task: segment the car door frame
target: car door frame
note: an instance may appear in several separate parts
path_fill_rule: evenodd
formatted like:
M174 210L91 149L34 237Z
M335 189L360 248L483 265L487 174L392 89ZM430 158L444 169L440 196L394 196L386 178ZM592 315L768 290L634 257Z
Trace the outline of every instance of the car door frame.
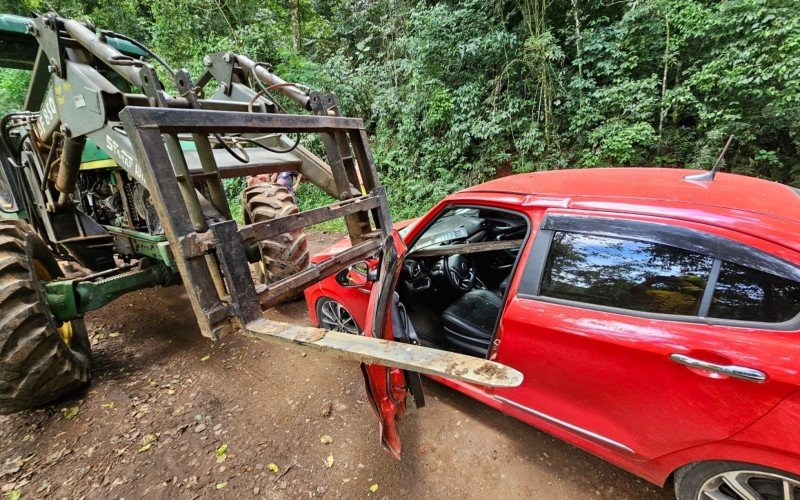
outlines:
M534 233L534 221L528 212L523 207L503 206L487 203L483 200L465 199L458 199L454 200L444 200L427 213L424 218L419 220L421 224L415 223L415 227L407 234L404 240L407 250L406 255L401 259L400 266L405 258L412 253L413 246L422 235L437 221L445 211L456 208L471 208L492 210L509 213L523 218L526 223L526 232L520 245L518 253L510 271L511 280L501 299L502 306L493 328L493 334L488 353L484 359L491 360L497 345L497 335L504 308L510 295L511 285L520 269L520 265L531 237ZM451 384L462 384L462 382L431 376L437 380L442 381L448 380ZM487 391L491 388L482 388Z
M523 266L531 241L536 235L535 225L540 221L529 208L522 205L526 197L517 195L504 193L487 193L498 198L491 199L486 197L476 198L468 193L457 193L441 201L422 217L416 220L412 229L403 238L409 253L418 239L438 220L443 212L452 208L467 208L490 209L511 213L523 217L527 225L527 230L516 259L511 270L512 278L502 298L502 306L494 327L494 331L489 350L485 359L491 360L495 358L498 345L498 336L504 311L509 300L512 296L511 292ZM496 388L476 385L461 381L433 375L424 375L428 378L460 392L485 404L500 409L500 405L493 396Z

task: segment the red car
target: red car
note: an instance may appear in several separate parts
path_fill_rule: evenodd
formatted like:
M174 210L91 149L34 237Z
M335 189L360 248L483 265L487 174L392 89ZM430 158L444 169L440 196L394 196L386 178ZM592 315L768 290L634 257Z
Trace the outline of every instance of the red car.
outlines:
M674 480L678 499L800 499L800 191L778 183L723 173L710 180L690 175L683 169L641 169L568 170L516 175L488 182L448 196L421 218L403 224L381 265L381 279L374 284L378 261L360 262L305 291L312 321L322 327L358 334L383 320L394 338L498 361L525 374L519 387L492 389L436 377L439 382L606 459L660 486ZM411 388L418 403L422 398L414 374L371 365L370 389L381 420L384 445L398 457L401 450L394 425L404 410L406 388ZM383 301L393 303L389 320L368 313ZM350 245L346 239L314 257L320 261Z

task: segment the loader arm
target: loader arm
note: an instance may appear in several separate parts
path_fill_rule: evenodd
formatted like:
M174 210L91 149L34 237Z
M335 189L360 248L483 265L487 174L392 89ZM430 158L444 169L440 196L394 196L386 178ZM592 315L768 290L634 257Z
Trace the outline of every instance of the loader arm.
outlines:
M26 31L39 45L27 104L29 112L14 115L15 126L26 131L26 155L22 165L42 193L41 218L56 214L77 214L74 199L83 146L89 138L146 189L158 215L171 254L165 262L171 272L140 272L130 281L132 287L172 282L176 272L186 289L202 334L217 340L235 327L254 337L287 342L345 358L467 380L481 385L516 386L521 380L519 372L488 361L378 338L354 338L331 332L265 321L261 311L355 262L381 253L392 227L385 191L380 184L362 119L341 117L335 95L307 91L281 80L264 66L240 55L225 53L208 56L207 69L196 85L185 69L172 72L176 96L168 94L149 60L120 51L109 41L121 39L111 32L98 34L88 25L48 13L31 20ZM283 170L288 165L297 165L310 181L338 199L330 206L242 226L233 221L221 181L224 174L242 176ZM255 286L247 257L248 247L266 239L343 216L353 247L272 284ZM109 269L68 286L48 286L48 299L59 301L58 293L74 293L71 308L62 308L63 314L79 314L104 302L80 300L78 292L104 288L109 296L120 296L120 282L112 280L115 270ZM299 146L283 153L265 152L264 146L291 145L295 136L320 134L328 163ZM269 94L270 89L280 92L313 114L285 114ZM231 165L231 148L244 139L254 146L239 150L248 160ZM214 77L220 90L204 100L202 89ZM252 75L263 87L256 91L243 84ZM194 144L189 152L180 144L187 141ZM129 92L129 87L141 88L142 94ZM43 91L41 100L32 94Z

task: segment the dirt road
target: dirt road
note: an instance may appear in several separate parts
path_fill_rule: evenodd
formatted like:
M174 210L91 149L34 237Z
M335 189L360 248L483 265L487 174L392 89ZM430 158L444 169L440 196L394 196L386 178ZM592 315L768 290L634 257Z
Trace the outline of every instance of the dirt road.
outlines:
M401 422L404 456L399 462L380 450L376 419L367 401L361 376L355 364L303 354L296 350L252 341L236 335L215 344L200 336L184 289L174 287L133 293L87 316L96 362L93 385L82 395L43 409L0 418L0 481L3 496L18 490L23 498L147 498L248 497L283 498L342 497L402 498L418 497L574 499L579 498L663 499L673 496L603 461L435 383L424 381L428 405ZM269 317L290 322L307 322L305 303L299 300L268 312ZM339 239L336 235L312 234L312 251Z

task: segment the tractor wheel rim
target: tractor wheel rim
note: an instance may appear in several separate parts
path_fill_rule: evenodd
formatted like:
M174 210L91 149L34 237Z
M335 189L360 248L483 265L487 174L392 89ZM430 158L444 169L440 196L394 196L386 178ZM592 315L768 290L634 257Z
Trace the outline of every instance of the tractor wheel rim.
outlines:
M322 304L320 311L320 325L326 329L351 334L361 334L353 317L342 305L335 301L329 300Z
M718 474L708 479L699 490L697 500L793 500L800 499L800 482L796 479L777 473L747 470L735 470Z

